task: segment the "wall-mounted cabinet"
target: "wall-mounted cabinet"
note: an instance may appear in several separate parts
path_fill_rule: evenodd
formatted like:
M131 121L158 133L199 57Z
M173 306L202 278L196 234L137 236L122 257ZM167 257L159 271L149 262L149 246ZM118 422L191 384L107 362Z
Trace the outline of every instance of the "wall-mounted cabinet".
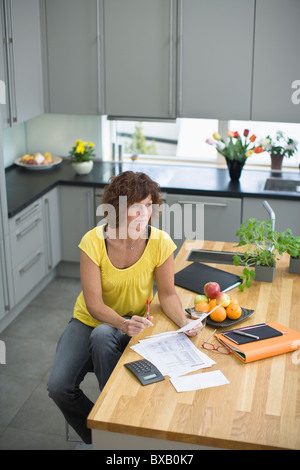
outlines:
M99 0L46 0L45 4L46 24L48 103L48 110L52 113L95 115L101 113L101 96L100 79L101 59L99 39L100 32L99 25Z
M175 100L176 96L176 32L177 2L173 0L104 0L104 47L105 69L105 111L108 115L153 117L160 118L176 118Z
M292 87L293 82L300 79L300 64L299 55L300 33L299 25L300 15L300 2L296 0L256 0L255 45L254 53L252 119L254 120L286 122L300 122L300 104L293 102L292 96L295 91Z
M298 19L300 4L297 0L170 0L44 0L45 4L48 105L49 111L54 113L97 114L134 118L172 119L178 117L199 118L284 121L300 122L299 107L292 102L292 83L299 78L300 66L297 60L299 37Z
M3 127L11 126L25 121L43 113L42 63L41 58L40 4L38 0L2 0L0 6L0 11L1 19L0 24L2 41L0 55L0 79L6 83L6 106L2 112L3 118Z

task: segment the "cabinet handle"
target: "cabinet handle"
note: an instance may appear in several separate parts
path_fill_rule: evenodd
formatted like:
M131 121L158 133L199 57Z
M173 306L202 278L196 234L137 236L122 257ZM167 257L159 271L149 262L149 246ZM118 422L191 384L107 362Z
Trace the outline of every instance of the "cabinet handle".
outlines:
M51 244L50 225L50 214L49 201L47 198L44 200L45 212L45 221L47 249L48 266L48 270L52 270L52 248Z
M179 200L178 203L181 204L194 204L192 205L201 204L208 206L223 207L227 207L227 203L225 203L205 202L187 201L189 200L182 201L184 200Z
M9 46L11 54L10 66L11 70L11 79L12 93L11 95L13 99L13 104L12 108L13 110L12 115L11 117L13 122L16 123L17 121L17 106L16 95L15 74L15 70L14 49L13 33L14 29L13 24L12 2L11 0L10 0L9 0L10 22L10 29Z
M179 0L178 7L178 31L179 29L178 38L178 67L177 71L178 75L178 97L177 95L178 101L178 116L181 117L182 113L182 69L183 65L182 61L183 55L183 4L182 0Z
M173 0L170 0L170 34L169 55L169 116L172 117L173 115L173 45L174 41L173 34L173 13L174 9Z
M100 15L103 14L103 9L104 11L102 4L100 6L100 0L97 0L97 4L96 2L97 7L96 12L97 16L96 21L97 19L97 33L96 31L97 37L97 62L98 84L98 111L101 115L103 111L104 112L103 108L102 95L102 88L104 85L103 83L101 87L101 83L102 70L101 66L102 48L103 39L102 32Z
M5 310L8 311L10 310L9 289L8 287L7 272L6 266L7 266L6 260L6 256L5 251L4 242L0 242L0 254L1 264L0 269L2 269L3 284L4 292L4 298Z
M32 208L16 219L16 223L18 224L24 221L25 220L38 210L39 206L39 204L35 204Z
M23 230L17 233L16 235L18 239L20 239L33 229L35 227L36 227L41 220L40 218L37 218L35 221Z
M41 253L39 250L36 255L25 265L19 269L19 273L22 274L23 274L29 270L39 259L41 255Z
M3 5L4 28L5 32L5 36L3 39L4 45L5 43L5 48L7 67L8 92L8 104L9 112L8 110L9 115L7 119L8 124L11 126L12 124L12 117L13 113L12 106L12 89L11 82L12 84L11 69L11 60L9 50L9 36L8 11L8 0L4 0Z
M91 193L89 190L87 193L87 208L88 224L88 228L91 229L93 225L92 220L92 200Z

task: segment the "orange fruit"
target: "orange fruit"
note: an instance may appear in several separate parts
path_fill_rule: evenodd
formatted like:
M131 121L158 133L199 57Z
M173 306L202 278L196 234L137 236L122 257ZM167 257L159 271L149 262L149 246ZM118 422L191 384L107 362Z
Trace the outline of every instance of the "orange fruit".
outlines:
M226 318L226 312L225 308L220 306L221 307L217 307L210 315L211 320L215 321L216 322L221 322L225 320Z
M215 306L216 308L216 299L211 299L208 304L209 304L209 307L211 311Z
M230 298L230 303L234 303L238 304L238 300L236 298L229 296Z
M208 302L202 301L201 301L196 304L195 309L197 311L205 312L205 313L209 312L209 306Z
M237 319L241 316L242 312L242 311L241 307L237 304L235 303L231 303L226 309L226 313L228 317L228 318L233 320Z

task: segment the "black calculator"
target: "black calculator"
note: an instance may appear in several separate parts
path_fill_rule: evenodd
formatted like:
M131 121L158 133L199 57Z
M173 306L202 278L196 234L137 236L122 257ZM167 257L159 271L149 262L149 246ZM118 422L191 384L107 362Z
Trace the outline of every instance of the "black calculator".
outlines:
M152 383L164 380L164 378L160 371L149 361L145 359L141 359L133 362L124 364L124 366L128 368L138 379L142 385L146 385Z

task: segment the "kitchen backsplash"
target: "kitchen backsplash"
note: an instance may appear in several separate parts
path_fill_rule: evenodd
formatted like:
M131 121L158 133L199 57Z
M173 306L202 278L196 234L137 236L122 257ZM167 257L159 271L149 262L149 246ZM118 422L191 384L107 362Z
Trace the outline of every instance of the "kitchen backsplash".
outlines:
M68 156L70 150L75 141L78 139L94 142L95 146L96 159L102 159L103 151L103 145L101 136L102 122L103 118L98 116L61 115L53 114L45 114L26 122L3 131L4 151L4 163L5 167L12 165L16 159L26 153L44 152L49 152L55 155L64 156Z

